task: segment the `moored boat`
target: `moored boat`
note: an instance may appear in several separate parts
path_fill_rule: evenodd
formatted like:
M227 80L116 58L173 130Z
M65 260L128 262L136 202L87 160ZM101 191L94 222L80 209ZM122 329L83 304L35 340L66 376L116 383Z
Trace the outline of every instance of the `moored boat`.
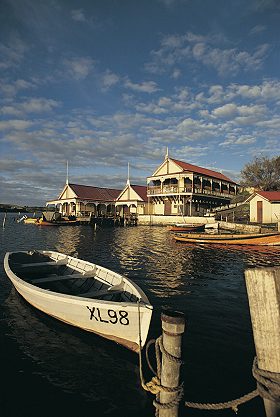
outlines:
M39 219L38 218L34 218L28 217L23 220L24 224L34 224L38 223Z
M61 213L55 212L43 212L41 217L36 224L39 226L60 226L75 225L79 224L75 216L72 216L62 217Z
M60 253L51 251L35 251L25 252L7 252L4 259L4 268L7 275L18 292L28 302L36 308L53 317L64 322L114 341L137 353L144 345L148 334L153 308L144 292L134 283L124 276L98 265Z
M70 220L52 221L48 221L42 219L42 218L38 221L37 220L36 225L41 226L66 226L73 225L71 226L78 225L79 223L79 222L75 220Z
M170 226L168 226L168 230L174 232L195 232L204 231L205 227L205 224L200 224L182 223L178 223Z
M173 238L177 241L188 243L209 244L242 245L260 245L275 246L280 245L280 233L277 232L273 233L241 234L216 234L216 235L204 233L205 234L175 234Z

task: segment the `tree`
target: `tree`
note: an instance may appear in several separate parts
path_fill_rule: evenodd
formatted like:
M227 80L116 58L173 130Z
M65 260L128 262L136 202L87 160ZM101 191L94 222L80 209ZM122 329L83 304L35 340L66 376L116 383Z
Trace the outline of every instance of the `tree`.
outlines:
M259 190L266 191L271 191L280 190L280 156L269 159L270 158L265 157L256 157L252 162L245 165L241 172L241 185L248 187L253 187Z

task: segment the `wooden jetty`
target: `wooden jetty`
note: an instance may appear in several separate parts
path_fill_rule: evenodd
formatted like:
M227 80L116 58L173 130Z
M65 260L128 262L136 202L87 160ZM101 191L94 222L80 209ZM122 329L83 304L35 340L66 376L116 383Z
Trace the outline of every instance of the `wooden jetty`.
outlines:
M184 406L204 410L215 410L232 409L237 413L239 406L259 396L263 399L266 417L280 417L280 411L280 304L280 267L274 268L264 268L246 269L245 276L254 340L256 351L256 357L253 364L253 374L257 383L257 389L237 399L226 402L207 404L184 401ZM179 408L182 403L183 393L180 381L180 373L182 346L182 339L185 328L185 320L183 314L170 312L161 314L162 326L162 335L155 342L158 368L156 377L149 383L142 382L142 387L156 395L156 399L153 403L156 408L158 417L178 417ZM159 349L162 355L161 362L159 362L158 353Z

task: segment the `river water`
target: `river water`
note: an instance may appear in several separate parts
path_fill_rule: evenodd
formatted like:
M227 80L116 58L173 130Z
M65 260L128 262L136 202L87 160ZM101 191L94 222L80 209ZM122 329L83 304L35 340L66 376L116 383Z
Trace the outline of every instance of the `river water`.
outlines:
M175 242L165 227L143 226L94 230L91 226L45 227L20 224L14 221L15 214L9 214L3 229L3 214L0 214L1 255L0 276L0 312L1 369L0 412L1 417L57 417L62 415L69 417L105 416L112 417L154 417L153 396L140 387L138 359L137 355L114 343L59 322L32 308L13 289L3 269L3 258L6 251L41 249L55 250L99 264L125 275L136 282L146 293L155 310L148 339L157 337L161 334L160 312L166 307L185 312L187 322L183 348L184 364L181 375L185 385L185 400L200 402L218 402L231 400L255 389L255 383L251 371L252 362L255 354L248 303L244 279L244 269L251 267L280 265L279 249L266 247L216 247ZM239 407L239 416L265 417L261 399L255 399ZM195 417L216 415L224 417L234 415L232 410L211 412L186 409L182 415ZM153 376L145 369L147 380Z

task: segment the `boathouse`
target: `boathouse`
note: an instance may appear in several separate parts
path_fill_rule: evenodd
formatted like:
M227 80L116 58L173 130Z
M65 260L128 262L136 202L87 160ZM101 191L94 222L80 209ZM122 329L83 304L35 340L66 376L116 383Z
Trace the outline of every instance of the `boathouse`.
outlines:
M276 223L280 222L280 191L256 191L246 200L250 205L250 222L265 223Z
M100 216L115 215L115 203L122 190L74 184L66 182L66 183L61 193L57 199L46 202L47 207L54 206L55 210L59 211L64 216L68 216L73 215L77 217Z
M139 215L148 214L148 204L147 191L147 187L142 185L131 185L129 179L124 189L120 194L117 199L115 205L118 211L121 216L125 216L129 214L134 214Z
M230 203L232 197L236 195L238 190L238 185L222 173L214 171L171 158L169 156L167 151L165 159L161 165L156 169L152 176L147 178L147 194L149 202L150 214L168 216L172 215L193 216L203 216L213 209L217 207L226 205Z

